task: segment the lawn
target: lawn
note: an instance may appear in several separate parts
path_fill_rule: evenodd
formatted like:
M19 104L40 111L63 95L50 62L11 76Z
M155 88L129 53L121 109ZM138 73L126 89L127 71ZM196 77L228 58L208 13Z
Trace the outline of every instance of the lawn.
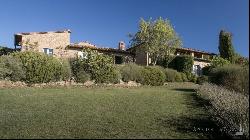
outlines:
M183 86L178 86L144 87L132 88L104 87L86 88L82 87L60 88L38 88L4 89L0 89L0 138L132 138L210 138L214 136L214 132L194 131L200 128L209 128L214 127L206 111L202 106L201 101L196 98L193 85Z

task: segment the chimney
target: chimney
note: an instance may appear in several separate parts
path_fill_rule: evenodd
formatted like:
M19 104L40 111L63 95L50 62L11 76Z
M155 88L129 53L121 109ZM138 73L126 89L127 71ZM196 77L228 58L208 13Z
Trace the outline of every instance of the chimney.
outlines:
M122 41L120 41L118 47L119 50L124 50L125 52L125 43Z

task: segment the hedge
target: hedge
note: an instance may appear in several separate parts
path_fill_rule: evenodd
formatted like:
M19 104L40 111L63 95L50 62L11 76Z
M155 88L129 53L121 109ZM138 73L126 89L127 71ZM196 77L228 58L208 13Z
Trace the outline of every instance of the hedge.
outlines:
M221 67L213 68L210 74L210 82L214 83L218 85L221 85L227 88L228 89L234 90L238 92L249 94L249 68L245 67L242 67L238 65L228 65Z
M192 56L184 55L179 55L181 56L176 56L169 64L169 68L172 68L178 71L179 72L192 72L192 69L194 61Z

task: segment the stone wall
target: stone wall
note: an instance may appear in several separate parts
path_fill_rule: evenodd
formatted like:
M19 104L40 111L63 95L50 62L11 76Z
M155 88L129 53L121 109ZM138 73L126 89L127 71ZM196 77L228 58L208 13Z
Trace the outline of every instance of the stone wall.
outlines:
M35 45L37 51L42 52L44 51L43 48L49 48L53 49L53 54L56 56L60 56L64 53L65 47L69 45L70 43L70 32L68 31L64 31L66 32L54 32L38 33L28 34L22 35L21 33L22 39L22 46L21 51L24 51L30 48L26 47L27 46L29 46L29 44Z

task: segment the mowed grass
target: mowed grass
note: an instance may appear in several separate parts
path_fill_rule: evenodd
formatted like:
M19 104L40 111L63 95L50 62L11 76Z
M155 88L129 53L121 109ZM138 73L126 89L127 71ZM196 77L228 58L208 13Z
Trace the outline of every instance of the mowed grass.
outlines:
M185 88L172 88L165 86L160 87L123 88L101 87L89 88L78 87L74 88L44 88L0 89L0 138L132 138L210 138L212 134L209 132L197 132L195 128L203 128L213 126L206 111L199 102L194 94L193 87Z

